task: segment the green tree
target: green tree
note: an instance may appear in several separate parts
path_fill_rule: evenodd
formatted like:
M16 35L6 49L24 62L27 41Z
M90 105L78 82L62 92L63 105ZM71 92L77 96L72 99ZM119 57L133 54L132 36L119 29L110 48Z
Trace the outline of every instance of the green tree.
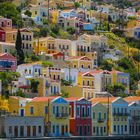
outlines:
M24 58L25 60L24 53L22 47L22 42L20 30L18 30L17 35L15 47L17 52L16 57L17 55L17 63L18 65L24 63Z
M43 61L42 64L43 67L53 67L53 63L48 61Z
M6 96L7 98L9 95L10 91L9 87L12 86L12 81L18 80L16 79L20 76L19 73L15 72L0 72L0 79L2 82L2 95Z
M31 17L32 13L28 10L27 10L23 13L29 17Z
M40 34L39 32L40 36L46 37L48 32L49 32L48 29L49 28L41 28L40 30Z
M114 84L116 85L108 85L106 88L107 91L114 96L115 96L118 97L116 96L122 95L122 97L125 93L125 87L123 85L119 84Z
M111 60L110 60L106 59L108 60L103 60L100 66L102 68L100 69L111 71L114 66L114 65Z
M72 27L68 27L67 29L68 33L73 35L75 33L75 29Z
M68 98L69 97L69 93L65 92L67 91L61 90L61 96L64 98Z
M21 16L19 11L17 9L15 5L10 2L4 2L0 4L0 16L1 16L12 19L14 25L17 25L18 21L19 21L21 20Z
M74 5L76 9L80 7L80 3L76 2L75 1Z
M38 92L38 89L39 81L34 80L36 79L32 79L30 80L31 86L31 91L34 93Z

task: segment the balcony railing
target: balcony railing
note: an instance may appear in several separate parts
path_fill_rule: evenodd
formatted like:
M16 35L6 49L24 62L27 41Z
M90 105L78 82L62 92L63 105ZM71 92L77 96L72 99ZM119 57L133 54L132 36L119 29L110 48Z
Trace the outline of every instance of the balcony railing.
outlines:
M98 123L103 123L104 121L104 119L100 118L98 119Z
M135 120L140 120L140 116L132 116L132 119Z
M82 115L79 117L85 119L86 118L90 118L90 116L88 115Z
M68 117L69 116L68 113L59 113L55 114L55 117L59 119L63 119Z
M129 116L129 113L113 113L113 116Z

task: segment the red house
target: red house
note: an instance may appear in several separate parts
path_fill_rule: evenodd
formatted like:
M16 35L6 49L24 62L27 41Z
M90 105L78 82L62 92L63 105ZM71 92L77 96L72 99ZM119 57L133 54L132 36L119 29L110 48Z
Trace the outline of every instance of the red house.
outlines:
M17 63L17 59L13 56L11 54L5 53L0 53L0 71L16 71Z
M91 102L83 98L77 99L79 98L67 98L68 102L69 100L70 106L70 133L75 136L91 136L92 134L92 125L91 108Z
M60 52L58 52L56 53L46 54L46 58L48 58L52 60L63 60L64 58L64 53Z

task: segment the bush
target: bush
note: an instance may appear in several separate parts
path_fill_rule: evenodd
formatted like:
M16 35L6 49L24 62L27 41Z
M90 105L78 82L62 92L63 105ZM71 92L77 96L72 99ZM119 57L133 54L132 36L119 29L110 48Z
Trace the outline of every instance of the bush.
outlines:
M44 61L43 63L42 61L42 66L45 67L53 67L53 63L48 61Z
M138 62L140 62L140 53L136 53L133 55L133 59Z
M29 17L31 17L32 13L28 10L27 10L23 13Z

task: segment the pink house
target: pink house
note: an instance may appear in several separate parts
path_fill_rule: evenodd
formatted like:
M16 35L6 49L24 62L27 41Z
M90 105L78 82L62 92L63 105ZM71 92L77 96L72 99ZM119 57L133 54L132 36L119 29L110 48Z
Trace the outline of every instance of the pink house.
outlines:
M4 18L0 18L0 27L5 28L11 28L12 30L12 20L10 19Z
M16 71L17 63L17 61L16 57L12 56L11 54L5 53L0 53L0 71Z

